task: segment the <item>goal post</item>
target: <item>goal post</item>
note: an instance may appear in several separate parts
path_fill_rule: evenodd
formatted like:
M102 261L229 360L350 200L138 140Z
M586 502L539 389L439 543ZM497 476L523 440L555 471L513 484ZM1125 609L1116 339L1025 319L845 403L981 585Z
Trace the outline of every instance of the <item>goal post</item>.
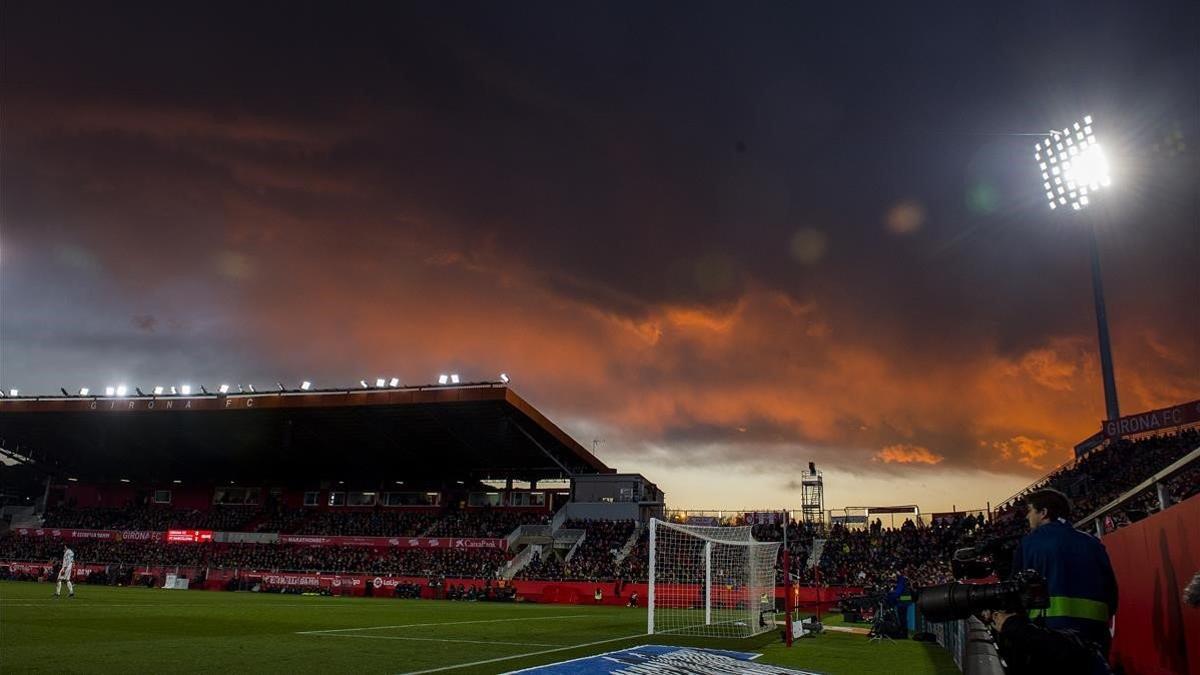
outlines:
M776 542L759 542L753 539L750 526L722 527L686 525L651 519L649 526L649 566L647 612L647 633L723 637L747 637L771 630L774 626L776 563L780 544Z

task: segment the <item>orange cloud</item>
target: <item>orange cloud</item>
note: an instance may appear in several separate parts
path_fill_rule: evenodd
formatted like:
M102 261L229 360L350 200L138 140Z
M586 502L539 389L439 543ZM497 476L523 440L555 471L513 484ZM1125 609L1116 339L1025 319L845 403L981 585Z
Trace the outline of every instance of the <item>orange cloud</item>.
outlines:
M883 448L875 454L873 460L888 463L918 463L934 465L941 462L946 458L922 446L907 444L895 444Z
M1046 439L1038 439L1019 435L1007 440L993 442L992 446L998 451L1003 459L1013 459L1026 466L1040 470L1047 468L1043 461L1052 449L1061 450L1052 446L1051 442Z

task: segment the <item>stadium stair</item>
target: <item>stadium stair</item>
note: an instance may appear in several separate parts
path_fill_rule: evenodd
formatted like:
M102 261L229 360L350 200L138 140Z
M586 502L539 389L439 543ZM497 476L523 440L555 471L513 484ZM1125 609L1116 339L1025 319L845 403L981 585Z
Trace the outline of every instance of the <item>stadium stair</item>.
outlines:
M511 559L507 565L500 570L500 576L507 580L511 580L525 567L531 562L534 557L541 553L542 545L528 545L519 553Z
M826 539L813 539L813 546L807 561L806 562L806 568L810 569L815 568L819 565L823 552Z
M627 556L634 550L639 540L641 535L645 528L644 524L639 523L623 546L620 548L615 556L615 564L618 568Z
M43 526L44 520L42 514L37 513L34 506L15 506L11 505L3 508L0 512L0 519L8 523L11 528L39 528Z
M586 539L586 530L583 530L582 533L568 551L564 557L564 561L570 561L575 553Z

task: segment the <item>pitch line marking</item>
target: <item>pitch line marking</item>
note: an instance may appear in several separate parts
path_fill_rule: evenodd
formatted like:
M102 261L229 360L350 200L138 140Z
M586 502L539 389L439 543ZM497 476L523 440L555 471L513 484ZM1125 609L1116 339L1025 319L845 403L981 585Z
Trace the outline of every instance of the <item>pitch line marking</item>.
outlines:
M313 635L317 637L372 639L413 641L431 641L438 642L495 645L550 647L561 646L555 644L515 642L484 640L476 640L395 636L362 635L319 633Z
M394 625L348 628L305 631L296 631L296 634L304 635L360 631L423 627L431 627L455 625L478 624L504 622L531 621L560 619L583 618L592 618L592 615L560 615L558 616L506 618L483 620L475 620L448 622L440 622Z
M526 653L440 667L403 673L402 675L419 675L484 665L510 660L588 647L620 641L645 638L644 632L633 635L602 640L586 643L566 646Z

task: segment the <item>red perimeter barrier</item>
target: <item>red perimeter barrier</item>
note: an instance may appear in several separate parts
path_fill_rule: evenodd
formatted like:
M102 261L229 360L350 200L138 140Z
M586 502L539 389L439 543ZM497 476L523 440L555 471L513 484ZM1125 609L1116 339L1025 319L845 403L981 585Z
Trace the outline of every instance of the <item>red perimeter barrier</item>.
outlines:
M53 581L50 577L53 573L54 564L35 562L0 562L0 566L9 569L12 574L27 574L39 577L43 577ZM72 578L76 580L85 579L94 572L106 571L108 567L104 565L94 564L80 564L74 566Z
M1194 496L1187 501L1105 536L1102 540L1108 551L1119 584L1119 605L1116 617L1111 663L1131 675L1200 674L1200 608L1188 607L1182 602L1181 595L1183 589L1200 568L1200 496Z
M218 590L224 587L225 582L235 577L260 581L269 589L287 588L300 589L327 589L345 595L363 595L366 585L389 592L398 584L414 584L422 587L422 598L435 598L436 591L428 586L429 577L349 574L279 572L221 569L210 569L205 589ZM565 604L595 604L595 590L600 589L602 597L600 605L625 605L633 592L638 593L640 606L645 607L648 590L647 583L635 583L564 581L513 580L504 583L515 589L517 597L529 602ZM863 589L855 587L837 587L821 588L819 596L816 587L800 587L798 599L801 604L815 604L819 597L823 605L833 604L841 595L860 595ZM444 588L460 586L482 588L486 582L481 579L459 578L446 578ZM152 570L162 574L175 568L137 568L148 573ZM783 587L776 587L776 598L783 598ZM492 580L493 587L498 584L498 580Z

